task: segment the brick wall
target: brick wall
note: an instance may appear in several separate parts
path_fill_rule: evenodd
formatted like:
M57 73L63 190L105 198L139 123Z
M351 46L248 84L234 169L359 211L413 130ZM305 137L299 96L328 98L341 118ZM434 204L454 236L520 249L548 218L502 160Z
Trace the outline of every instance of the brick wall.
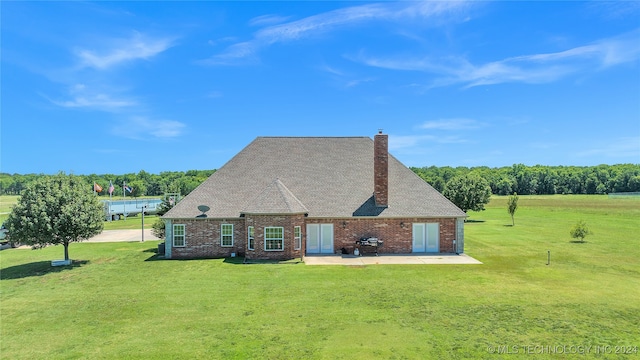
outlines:
M439 244L441 253L453 253L455 249L453 242L456 237L456 220L448 218L351 218L321 219L307 218L301 215L248 215L244 218L234 219L175 219L172 224L185 224L186 247L172 247L172 258L180 259L193 258L214 258L227 257L234 253L238 256L245 256L249 259L294 259L305 255L306 235L306 224L333 224L334 232L334 251L339 254L343 247L350 253L356 248L356 240L365 237L376 237L384 241L383 246L378 249L378 253L399 254L412 252L412 223L439 223ZM284 251L264 251L264 228L269 226L284 227ZM234 247L222 247L220 233L221 224L234 224ZM254 226L255 250L247 250L247 226ZM294 249L294 226L301 226L301 249Z
M245 254L247 259L277 259L282 260L289 259L300 258L304 255L305 247L305 234L306 230L305 223L305 218L302 213L297 215L245 215L246 226L254 226L254 237L255 241L254 250L247 250ZM283 227L284 235L284 251L265 250L264 227ZM294 230L294 226L300 226L301 230L301 245L300 249L295 249Z
M246 241L246 230L244 224L244 219L177 219L173 221L173 225L180 224L185 224L185 247L172 247L172 258L180 259L197 258L212 258L229 257L232 253L236 253L239 257L245 251ZM221 224L233 224L234 238L233 247L221 247Z
M360 218L338 219L314 219L310 218L305 221L311 223L326 224L331 223L334 227L334 249L338 254L343 247L351 254L356 246L355 242L364 237L376 237L383 241L383 246L378 249L379 253L399 254L412 252L412 223L439 223L440 234L439 238L440 253L453 253L455 250L453 242L456 236L456 220L449 218Z

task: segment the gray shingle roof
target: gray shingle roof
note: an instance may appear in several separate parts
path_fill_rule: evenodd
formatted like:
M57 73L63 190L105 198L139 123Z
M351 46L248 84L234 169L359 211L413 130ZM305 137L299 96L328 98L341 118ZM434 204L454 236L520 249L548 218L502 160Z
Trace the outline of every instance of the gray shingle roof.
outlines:
M308 213L308 210L282 182L278 178L270 184L252 200L248 204L246 208L241 211L241 213L248 214L304 214Z
M467 215L394 157L389 155L389 205L385 208L377 208L372 202L374 184L373 167L374 160L372 139L367 137L258 137L169 211L163 218L193 218L202 213L197 209L198 205L206 205L211 208L207 213L208 218L237 218L243 213L253 212L258 213L308 213L308 217L341 217L364 216L397 217L463 217ZM264 193L264 199L259 198Z

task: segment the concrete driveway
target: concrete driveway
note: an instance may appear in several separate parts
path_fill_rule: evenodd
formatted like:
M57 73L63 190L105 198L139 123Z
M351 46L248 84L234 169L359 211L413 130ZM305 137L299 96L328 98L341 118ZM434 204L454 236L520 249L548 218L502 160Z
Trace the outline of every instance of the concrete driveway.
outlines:
M123 242L142 241L142 230L105 230L100 234L85 241L88 242ZM144 229L144 240L146 241L157 240L161 240L152 234L151 229Z
M369 255L365 256L341 255L329 255L305 256L303 259L306 265L364 265L387 264L413 264L417 265L440 264L481 264L483 263L465 254L455 255L457 254L436 254L432 255L420 254L389 254L376 256Z
M85 242L138 242L142 241L142 230L104 230L101 234L84 241ZM157 240L161 240L153 235L150 229L144 229L144 240L147 241ZM7 249L11 247L8 244L0 246L0 250ZM31 246L23 245L18 247L20 249L31 249Z

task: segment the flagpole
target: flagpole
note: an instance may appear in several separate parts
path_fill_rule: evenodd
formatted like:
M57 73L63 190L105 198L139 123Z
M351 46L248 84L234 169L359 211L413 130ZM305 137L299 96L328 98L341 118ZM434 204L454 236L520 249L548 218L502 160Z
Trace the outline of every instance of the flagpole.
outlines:
M126 221L126 183L127 182L123 181L123 213L124 221Z
M109 194L110 194L108 211L109 213L109 222L113 221L112 220L111 210L112 198L112 194L113 192L112 187L112 183L110 180Z

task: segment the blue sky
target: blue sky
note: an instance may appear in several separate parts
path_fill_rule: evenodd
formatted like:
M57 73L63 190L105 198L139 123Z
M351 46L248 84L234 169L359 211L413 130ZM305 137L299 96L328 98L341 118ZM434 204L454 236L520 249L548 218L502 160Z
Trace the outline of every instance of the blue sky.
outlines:
M380 128L389 135L390 152L408 166L509 166L515 163L551 165L583 165L640 163L640 2L495 2L473 1L439 2L1 2L1 171L11 173L54 173L61 171L79 174L176 171L219 168L257 136L373 136Z

